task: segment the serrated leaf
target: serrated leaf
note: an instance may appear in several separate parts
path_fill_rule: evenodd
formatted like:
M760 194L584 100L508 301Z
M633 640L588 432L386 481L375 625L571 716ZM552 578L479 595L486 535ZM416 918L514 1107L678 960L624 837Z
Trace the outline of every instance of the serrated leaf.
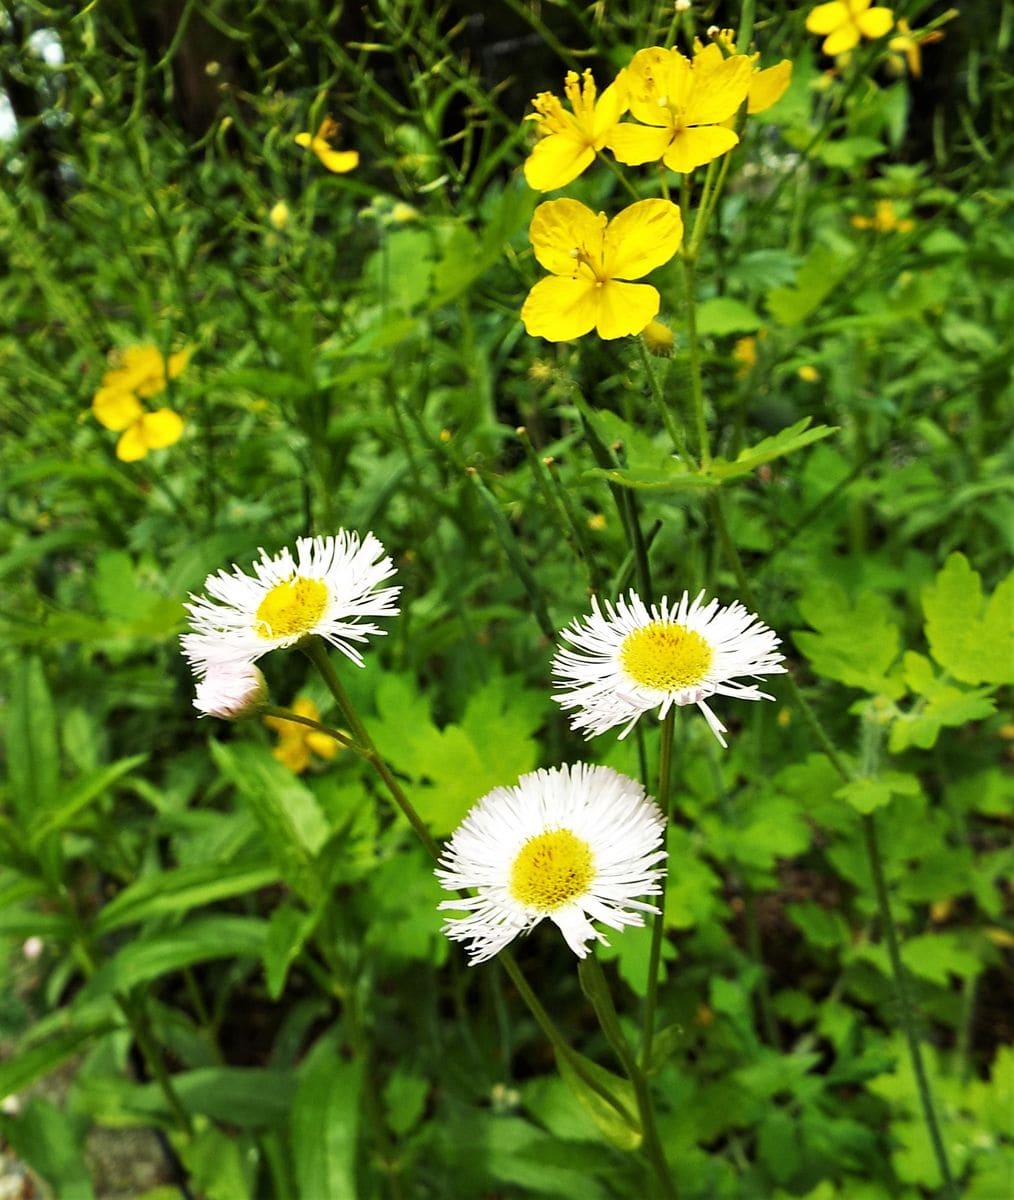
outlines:
M811 418L807 417L752 446L742 450L734 461L729 462L720 458L714 459L707 473L721 482L748 474L761 465L787 455L812 443L823 439L838 431L838 427L820 426L809 428Z
M884 694L896 700L904 689L898 680L887 675L896 660L900 647L900 634L888 602L876 593L865 592L853 603L839 585L824 580L812 585L800 599L799 606L802 615L817 632L793 631L793 639L818 675L876 694Z
M970 690L949 683L936 675L929 659L914 652L906 652L903 658L905 683L919 698L913 707L897 716L891 726L888 745L891 753L899 753L912 746L929 750L935 743L943 727L960 727L971 721L984 719L996 710L989 687Z
M952 553L933 582L924 588L922 596L926 635L932 657L957 680L970 684L1014 682L1014 571L998 586L988 601L983 599L981 576L972 569L963 554Z
M911 775L889 770L876 776L865 776L852 780L836 790L835 796L846 801L855 810L863 814L868 814L889 804L893 796L918 794L919 788L918 780Z
M916 975L946 987L952 974L960 978L973 978L983 970L983 963L966 948L964 934L949 932L928 933L907 939L902 948L901 957L907 968Z

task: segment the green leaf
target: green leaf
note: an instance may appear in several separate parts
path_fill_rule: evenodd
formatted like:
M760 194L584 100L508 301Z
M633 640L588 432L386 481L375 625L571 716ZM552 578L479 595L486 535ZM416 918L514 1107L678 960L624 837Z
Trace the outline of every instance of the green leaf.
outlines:
M867 814L887 805L894 795L913 795L919 792L919 783L915 776L894 771L888 771L875 776L864 776L851 781L836 790L835 796L844 800L860 813Z
M876 139L860 136L855 136L826 142L812 150L814 157L828 166L849 170L866 161L887 152L887 147Z
M301 951L318 918L318 914L305 912L289 904L282 904L271 913L262 949L262 955L269 998L277 1003L283 991L290 966Z
M888 744L891 753L900 753L912 746L927 750L935 744L941 729L945 727L960 727L971 721L983 719L996 711L989 687L970 691L946 682L936 675L929 659L913 652L906 652L903 658L905 682L920 698L911 709L898 715L892 724Z
M35 1097L16 1119L0 1117L0 1131L18 1156L45 1180L58 1200L94 1200L94 1193L80 1140L69 1117L44 1098ZM19 1196L29 1194L18 1191Z
M316 855L328 838L330 830L313 794L297 777L274 758L265 746L248 743L227 743L212 741L210 745L212 756L222 772L236 787L245 800L261 828L267 848L274 858L287 882L312 905L323 895L323 884L314 861Z
M987 601L983 598L981 578L970 566L963 554L952 553L932 583L924 588L922 596L926 635L932 657L957 680L970 684L1014 682L1014 570L1009 574Z
M621 1149L635 1151L640 1146L643 1136L637 1114L636 1096L630 1082L613 1074L586 1057L571 1050L566 1053L556 1052L556 1060L559 1071L606 1140ZM612 1098L612 1103L603 1096L602 1092Z
M749 305L730 297L713 297L700 303L696 312L697 331L701 335L725 335L737 332L752 332L758 330L763 323L761 318Z
M25 656L20 659L13 671L5 743L12 802L15 811L25 824L37 818L39 813L52 807L57 800L59 772L59 747L53 702L41 663L36 657Z
M983 964L978 957L967 949L965 935L949 932L923 934L909 939L902 946L901 957L907 968L916 975L942 986L948 986L950 974L963 979L976 977L983 969Z
M786 912L790 919L801 931L809 944L820 949L830 950L846 946L849 941L849 927L841 913L827 909L813 902L795 903L787 905Z
M178 1152L189 1175L191 1186L198 1189L201 1200L245 1200L253 1194L257 1165L257 1148L247 1136L236 1137L213 1127L200 1129L192 1138L182 1142ZM174 1194L177 1198L180 1194L177 1189Z
M118 1027L114 1022L104 1021L83 1023L52 1036L43 1042L0 1063L0 1099L16 1093L48 1073L61 1063L81 1051L89 1041Z
M826 580L812 584L800 600L799 607L802 615L817 632L793 631L793 639L818 675L873 693L898 698L903 690L899 682L886 674L896 660L900 647L900 634L888 602L875 592L864 592L853 604L841 587Z
M159 872L143 878L120 893L101 910L94 924L96 936L103 936L126 925L168 914L179 916L190 909L239 895L244 895L278 883L279 875L275 867L246 863L207 863Z
M771 1176L780 1184L787 1184L800 1168L802 1160L799 1145L797 1123L790 1114L781 1109L775 1109L763 1117L757 1131L757 1149L760 1160Z
M759 466L784 456L837 432L839 428L820 425L808 429L811 418L807 417L783 429L777 434L764 439L755 445L742 450L734 461L728 462L720 458L714 459L708 471L712 477L722 482L750 473Z
M806 257L797 274L795 286L775 288L767 294L766 302L771 315L781 324L790 326L799 324L815 311L851 269L853 254L816 244Z
M139 985L190 965L221 958L260 957L268 929L268 923L260 918L226 915L216 915L196 918L176 928L138 938L129 942L87 981L82 996L89 997L126 992Z
M323 1200L357 1200L356 1155L359 1119L362 1103L362 1061L343 1058L333 1038L325 1037L315 1047L300 1070L300 1078L291 1111L291 1131L298 1195Z
M37 849L41 842L48 836L63 829L69 824L98 797L103 795L115 783L148 759L147 753L129 757L96 769L69 789L69 793L59 808L38 814L30 826L29 843L33 849Z

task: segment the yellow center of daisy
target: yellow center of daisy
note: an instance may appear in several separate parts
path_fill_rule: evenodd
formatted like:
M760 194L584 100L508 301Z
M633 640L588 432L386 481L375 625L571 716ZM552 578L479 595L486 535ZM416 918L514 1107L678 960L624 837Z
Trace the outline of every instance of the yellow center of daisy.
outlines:
M701 683L706 676L713 659L713 649L702 635L679 624L654 621L627 634L620 649L620 663L631 678L641 686L664 691L675 691Z
M267 639L282 638L309 632L323 614L328 598L327 586L319 580L297 576L275 585L265 596L258 607L255 616L255 629L260 636Z
M595 875L593 856L589 844L566 828L545 832L527 841L516 857L510 872L509 890L512 897L520 903L541 912L551 912L564 906L586 892Z

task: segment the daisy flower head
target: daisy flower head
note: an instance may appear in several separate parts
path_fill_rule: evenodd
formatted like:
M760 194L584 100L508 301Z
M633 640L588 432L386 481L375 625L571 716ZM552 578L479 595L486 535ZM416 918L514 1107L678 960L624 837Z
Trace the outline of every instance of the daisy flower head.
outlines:
M774 699L750 683L741 682L741 678L785 672L775 633L738 602L722 607L716 598L705 604L703 591L691 601L687 592L671 605L666 598L648 608L634 591L602 609L594 598L592 615L575 621L561 635L571 646L559 648L553 660L553 677L565 690L553 695L563 708L577 710L570 719L572 728L586 731L587 738L622 724L624 738L642 714L656 709L661 720L674 705L696 704L723 747L726 728L706 702L718 694L745 700Z
M262 549L251 576L234 564L231 572L219 571L204 582L208 596L193 596L187 607L192 631L181 639L184 652L197 674L206 674L210 660L229 658L253 662L272 650L292 646L307 636L319 636L360 666L364 663L356 644L386 632L364 618L397 616L399 587L377 587L396 572L378 539L370 532L363 538L341 529L336 536L298 538L294 556L287 547L272 557Z
M664 872L664 817L640 784L608 767L577 764L523 774L514 787L497 787L476 803L445 847L436 874L446 890L476 889L476 895L442 901L440 908L467 912L466 916L447 919L443 931L451 940L464 942L471 966L494 956L515 938L548 917L561 931L570 949L583 959L593 939L606 943L605 935L592 924L592 919L615 929L644 925L643 913L658 910L637 897L660 894Z

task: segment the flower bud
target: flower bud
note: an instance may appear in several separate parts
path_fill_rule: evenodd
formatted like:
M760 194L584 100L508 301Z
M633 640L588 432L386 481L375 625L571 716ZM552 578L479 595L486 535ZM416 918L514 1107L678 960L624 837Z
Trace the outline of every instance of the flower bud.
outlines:
M652 320L644 329L641 334L642 341L650 354L657 357L670 357L674 349L675 339L673 332L668 326L657 320Z

